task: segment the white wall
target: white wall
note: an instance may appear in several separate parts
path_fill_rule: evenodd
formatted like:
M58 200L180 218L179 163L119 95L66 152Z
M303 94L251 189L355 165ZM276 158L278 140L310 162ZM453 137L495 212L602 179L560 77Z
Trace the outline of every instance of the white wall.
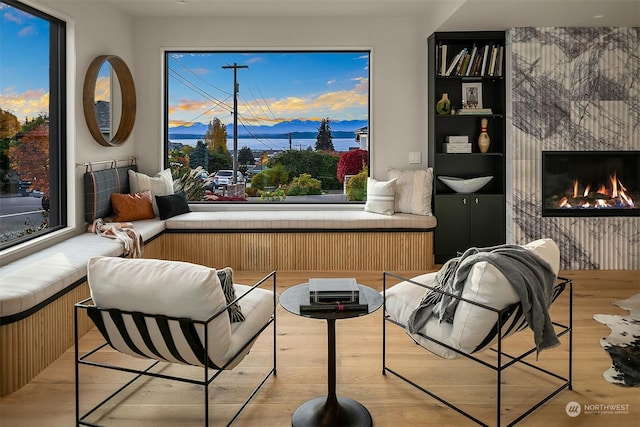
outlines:
M142 172L156 173L162 168L163 130L163 76L162 49L295 49L372 48L371 75L371 118L370 139L372 155L371 170L372 176L383 179L389 167L404 168L426 167L426 37L435 30L418 18L332 18L172 19L137 18L134 24L135 56L133 64L138 93L139 110L135 127L136 135L135 151ZM422 152L422 165L409 165L408 158L411 151Z

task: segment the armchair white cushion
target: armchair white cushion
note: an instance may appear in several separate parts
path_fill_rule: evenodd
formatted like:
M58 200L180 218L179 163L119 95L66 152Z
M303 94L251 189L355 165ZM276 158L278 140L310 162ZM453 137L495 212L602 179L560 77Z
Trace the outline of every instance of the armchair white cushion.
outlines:
M227 302L215 269L199 265L182 262L151 259L127 259L116 257L93 257L88 261L87 276L93 301L98 308L161 315L205 321L225 308ZM273 312L273 293L265 289L257 288L242 298L239 304L246 315L244 321L232 323L226 313L212 320L208 325L209 357L216 366L225 366L269 319ZM193 365L203 365L194 356L186 342L182 341L177 322L169 322L173 337L184 360ZM149 358L158 358L148 348L141 336L135 333L136 328L131 317L124 317L128 331L139 350L143 350ZM116 338L111 344L118 350L133 356L140 357L127 343ZM233 284L238 298L248 292L249 286ZM230 369L242 360L249 350L249 345L226 369ZM161 334L160 330L147 319L147 326L152 336ZM165 360L183 363L169 352L161 351ZM204 326L196 323L195 327L202 340L204 333ZM117 328L107 316L103 316L106 327Z
M421 332L425 335L437 339L454 348L469 354L486 347L489 343L494 343L496 339L489 339L497 320L496 314L483 308L460 300L455 312L453 323L441 322L435 317L430 318ZM483 261L475 264L466 280L461 297L500 310L519 302L517 294L502 273L495 266ZM426 289L406 281L397 284L386 290L386 310L393 320L406 325L410 316L420 303L425 293ZM522 246L534 252L549 264L557 276L560 259L559 249L552 239L540 239ZM454 358L460 355L417 334L410 334L417 343L432 352L444 358ZM437 273L432 272L415 277L411 280L431 287ZM518 316L511 316L509 321L521 323L524 319Z

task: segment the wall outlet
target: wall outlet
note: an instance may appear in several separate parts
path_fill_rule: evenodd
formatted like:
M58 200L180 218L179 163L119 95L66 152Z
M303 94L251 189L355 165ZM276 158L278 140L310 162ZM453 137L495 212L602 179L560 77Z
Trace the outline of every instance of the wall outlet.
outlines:
M421 152L410 152L409 155L409 163L412 164L420 164L421 162Z

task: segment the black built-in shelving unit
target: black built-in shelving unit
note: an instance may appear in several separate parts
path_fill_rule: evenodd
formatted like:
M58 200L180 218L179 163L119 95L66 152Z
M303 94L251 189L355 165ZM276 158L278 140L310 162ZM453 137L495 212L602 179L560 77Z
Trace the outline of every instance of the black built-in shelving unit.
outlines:
M435 233L435 263L443 263L472 246L482 247L505 243L505 171L506 126L505 121L506 108L505 93L505 31L482 31L478 32L437 32L428 37L428 162L434 169L434 211L438 221ZM446 69L462 48L472 52L474 45L480 50L487 46L502 46L503 50L501 69L500 75L477 72L471 76L441 75L442 45L446 45ZM436 106L443 93L447 93L453 109L457 110L462 107L462 83L482 83L482 107L491 109L491 114L475 115L437 115ZM470 178L493 175L492 180L476 193L468 194L456 193L439 180L437 176L449 176ZM448 154L442 151L446 136L468 135L473 149L471 153ZM488 119L488 132L491 143L487 153L480 153L477 142L481 129L481 118Z

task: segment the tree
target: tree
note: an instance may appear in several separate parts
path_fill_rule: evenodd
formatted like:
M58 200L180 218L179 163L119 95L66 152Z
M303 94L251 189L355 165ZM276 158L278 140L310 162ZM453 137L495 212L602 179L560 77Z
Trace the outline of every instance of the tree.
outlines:
M337 172L336 176L339 182L344 182L344 175L355 175L362 171L368 164L368 151L357 149L343 153L340 157L337 167Z
M190 159L189 163L191 168L194 169L198 166L202 166L204 168L208 168L209 158L209 153L205 144L202 140L198 140L195 148L190 155Z
M336 178L336 169L338 161L338 156L333 153L328 153L321 151L314 151L310 148L305 150L288 150L280 153L269 160L269 166L274 166L279 163L288 171L290 177L296 177L301 175L307 173L312 177L321 181L323 189L338 189L342 187Z
M215 152L213 153L209 153L208 172L212 173L222 169L231 169L233 166L233 162L232 158L228 152L224 153Z
M182 150L175 149L169 152L169 163L172 173L172 178L176 179L182 176L187 173L191 170L190 166L190 159L188 155Z
M20 125L16 116L7 111L0 109L0 139L11 138L17 134L20 129Z
M240 149L238 153L238 163L246 165L247 164L255 164L254 155L250 148L245 146Z
M227 136L226 125L224 124L216 117L209 123L208 128L205 134L204 139L206 145L210 152L217 152L222 153L227 152Z
M10 146L8 155L11 162L11 167L19 174L21 179L32 181L31 189L37 189L43 192L43 197L48 199L50 182L49 177L49 124L42 124L28 131L27 131L21 139Z
M335 150L333 145L330 124L330 118L325 118L327 119L323 119L318 130L317 138L315 148L318 151L323 151L334 152Z

